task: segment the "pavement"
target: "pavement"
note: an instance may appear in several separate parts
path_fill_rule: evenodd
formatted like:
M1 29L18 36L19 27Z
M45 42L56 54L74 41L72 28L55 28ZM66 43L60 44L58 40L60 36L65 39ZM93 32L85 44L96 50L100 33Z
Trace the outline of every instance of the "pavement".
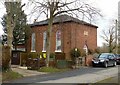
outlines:
M36 70L28 70L27 67L26 67L15 65L10 66L12 67L12 71L17 72L20 74L21 74L25 77L33 76L40 75L47 74L47 73L35 71Z

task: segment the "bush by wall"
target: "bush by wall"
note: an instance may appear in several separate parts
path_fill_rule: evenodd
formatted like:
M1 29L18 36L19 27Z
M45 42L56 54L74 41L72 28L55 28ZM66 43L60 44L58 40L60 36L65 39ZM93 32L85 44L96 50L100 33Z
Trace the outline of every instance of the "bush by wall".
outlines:
M38 58L39 57L38 53L34 52L30 52L29 54L28 52L28 57L31 58Z
M95 52L91 49L88 49L88 54L90 54L90 55L94 53Z
M75 49L72 49L70 53L71 55L71 57L80 57L81 53L79 49L77 48L73 48Z
M80 48L81 57L85 57L86 55L86 54L85 50L81 49Z

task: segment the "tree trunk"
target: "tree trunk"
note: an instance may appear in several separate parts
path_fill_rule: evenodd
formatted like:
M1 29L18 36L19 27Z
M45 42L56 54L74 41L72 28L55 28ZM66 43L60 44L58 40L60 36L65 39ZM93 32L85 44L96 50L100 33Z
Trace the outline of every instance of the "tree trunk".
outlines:
M53 14L50 10L50 17L48 25L47 34L46 47L47 60L46 61L46 66L49 67L49 61L50 53L51 49L50 51L51 45L51 40L52 30L53 18Z
M7 44L10 48L9 52L10 50L9 54L10 52L10 57L9 55L10 59L9 64L9 68L7 69L11 70L11 59L12 51L12 47L13 35L13 31L14 25L13 27L14 24L12 20L12 14L10 10L11 8L11 3L6 2L5 4L7 13L7 32L8 36L7 40Z
M15 51L17 51L17 45L16 41L14 45Z

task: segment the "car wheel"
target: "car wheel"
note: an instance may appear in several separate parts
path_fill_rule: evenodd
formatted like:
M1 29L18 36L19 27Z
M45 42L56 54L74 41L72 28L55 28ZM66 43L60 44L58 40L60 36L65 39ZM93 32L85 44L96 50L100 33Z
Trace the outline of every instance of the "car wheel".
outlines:
M109 67L108 66L107 62L105 62L104 65L105 68Z
M113 66L116 66L117 64L117 62L114 62Z

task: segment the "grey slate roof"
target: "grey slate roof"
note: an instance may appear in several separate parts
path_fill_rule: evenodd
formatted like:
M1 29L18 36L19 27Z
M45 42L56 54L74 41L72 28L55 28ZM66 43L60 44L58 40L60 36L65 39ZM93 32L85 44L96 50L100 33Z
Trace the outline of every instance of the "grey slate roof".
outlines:
M99 27L96 26L91 24L84 21L82 21L76 18L66 15L61 15L56 17L55 17L53 21L53 24L62 23L69 22L73 22L86 25L91 26L97 28ZM48 25L48 18L47 20L39 21L41 22L36 22L30 25L33 26L37 26Z

